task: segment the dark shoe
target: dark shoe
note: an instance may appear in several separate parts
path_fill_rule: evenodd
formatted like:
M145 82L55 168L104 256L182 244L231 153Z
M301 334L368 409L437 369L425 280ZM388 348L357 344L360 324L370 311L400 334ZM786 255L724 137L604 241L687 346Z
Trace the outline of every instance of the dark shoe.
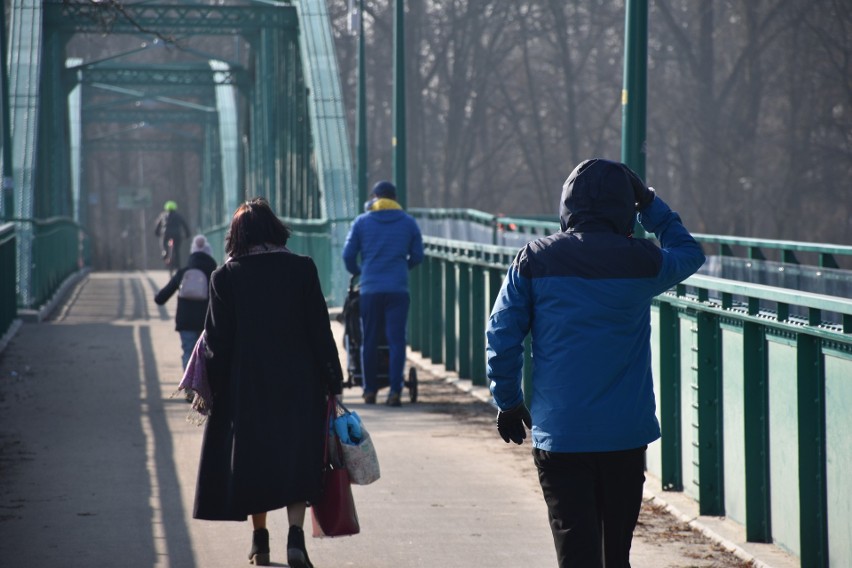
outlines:
M365 404L376 404L376 393L365 393L364 392L363 397Z
M252 546L249 555L249 563L259 566L268 566L270 562L269 535L268 529L257 529L253 531L252 542Z
M398 407L402 406L400 393L390 393L385 403L389 406Z
M287 550L287 563L290 568L314 568L308 556L306 549L303 529L298 526L294 525L289 528Z

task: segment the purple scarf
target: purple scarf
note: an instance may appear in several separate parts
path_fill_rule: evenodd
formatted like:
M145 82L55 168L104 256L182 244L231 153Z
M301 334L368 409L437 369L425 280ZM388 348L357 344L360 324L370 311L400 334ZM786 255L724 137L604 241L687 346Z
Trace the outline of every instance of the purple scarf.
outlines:
M192 402L192 409L198 416L190 416L186 419L199 425L204 424L212 409L212 394L207 373L206 358L207 347L206 338L206 332L202 332L194 348L179 386L178 391L193 392L195 396Z

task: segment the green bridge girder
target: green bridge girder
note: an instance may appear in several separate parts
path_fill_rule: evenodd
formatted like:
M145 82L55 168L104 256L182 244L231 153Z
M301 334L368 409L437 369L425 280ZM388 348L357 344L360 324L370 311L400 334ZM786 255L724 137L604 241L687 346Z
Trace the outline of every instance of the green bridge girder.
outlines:
M45 25L69 33L104 33L105 28L109 34L139 34L141 29L180 35L242 35L256 33L258 29L271 28L293 32L298 30L298 17L295 7L288 2L249 3L243 6L192 5L188 4L126 4L121 7L127 18L120 17L103 6L98 4L46 2L44 9Z
M207 63L191 64L163 64L155 66L138 64L121 65L112 63L68 68L68 73L73 76L79 70L81 71L79 84L139 85L162 89L172 87L211 87L221 85L238 85L245 88L250 84L246 69L232 68L226 71L214 72Z
M213 123L218 119L215 109L208 111L200 110L175 110L155 109L147 110L103 108L82 108L84 122L95 122L137 124L141 123L152 124L186 124Z

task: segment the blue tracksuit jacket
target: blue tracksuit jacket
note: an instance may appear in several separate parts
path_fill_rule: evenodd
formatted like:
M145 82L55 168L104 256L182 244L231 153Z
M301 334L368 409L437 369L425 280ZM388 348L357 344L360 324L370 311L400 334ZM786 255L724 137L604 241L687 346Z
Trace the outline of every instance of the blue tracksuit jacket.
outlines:
M655 414L650 345L650 305L653 298L695 272L705 262L701 248L683 226L678 215L657 197L639 213L644 229L657 235L661 247L646 239L633 239L627 234L634 218L631 188L628 207L607 202L605 179L590 168L587 179L566 182L562 207L563 232L528 243L518 253L505 278L487 325L487 371L494 400L503 411L522 403L521 377L524 339L529 331L533 338L532 442L536 448L556 452L590 452L623 450L641 447L659 438L660 430Z
M415 219L397 207L370 211L357 216L345 240L342 256L347 269L352 275L360 275L359 285L361 294L408 292L408 270L423 261L424 252L421 232ZM360 253L360 264L357 262Z

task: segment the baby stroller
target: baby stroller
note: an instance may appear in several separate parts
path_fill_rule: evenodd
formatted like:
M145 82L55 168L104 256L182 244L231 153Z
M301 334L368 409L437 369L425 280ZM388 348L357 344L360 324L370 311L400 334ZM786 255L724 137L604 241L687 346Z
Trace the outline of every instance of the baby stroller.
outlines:
M348 377L344 385L348 388L355 386L363 386L363 377L360 352L362 342L359 305L360 295L360 289L356 281L358 276L352 276L342 312L338 317L338 321L344 324L344 335L343 342L347 357L347 365ZM381 338L378 348L379 354L377 384L379 389L389 386L389 348L385 340ZM416 369L411 367L404 385L408 389L411 404L417 402L418 386Z

